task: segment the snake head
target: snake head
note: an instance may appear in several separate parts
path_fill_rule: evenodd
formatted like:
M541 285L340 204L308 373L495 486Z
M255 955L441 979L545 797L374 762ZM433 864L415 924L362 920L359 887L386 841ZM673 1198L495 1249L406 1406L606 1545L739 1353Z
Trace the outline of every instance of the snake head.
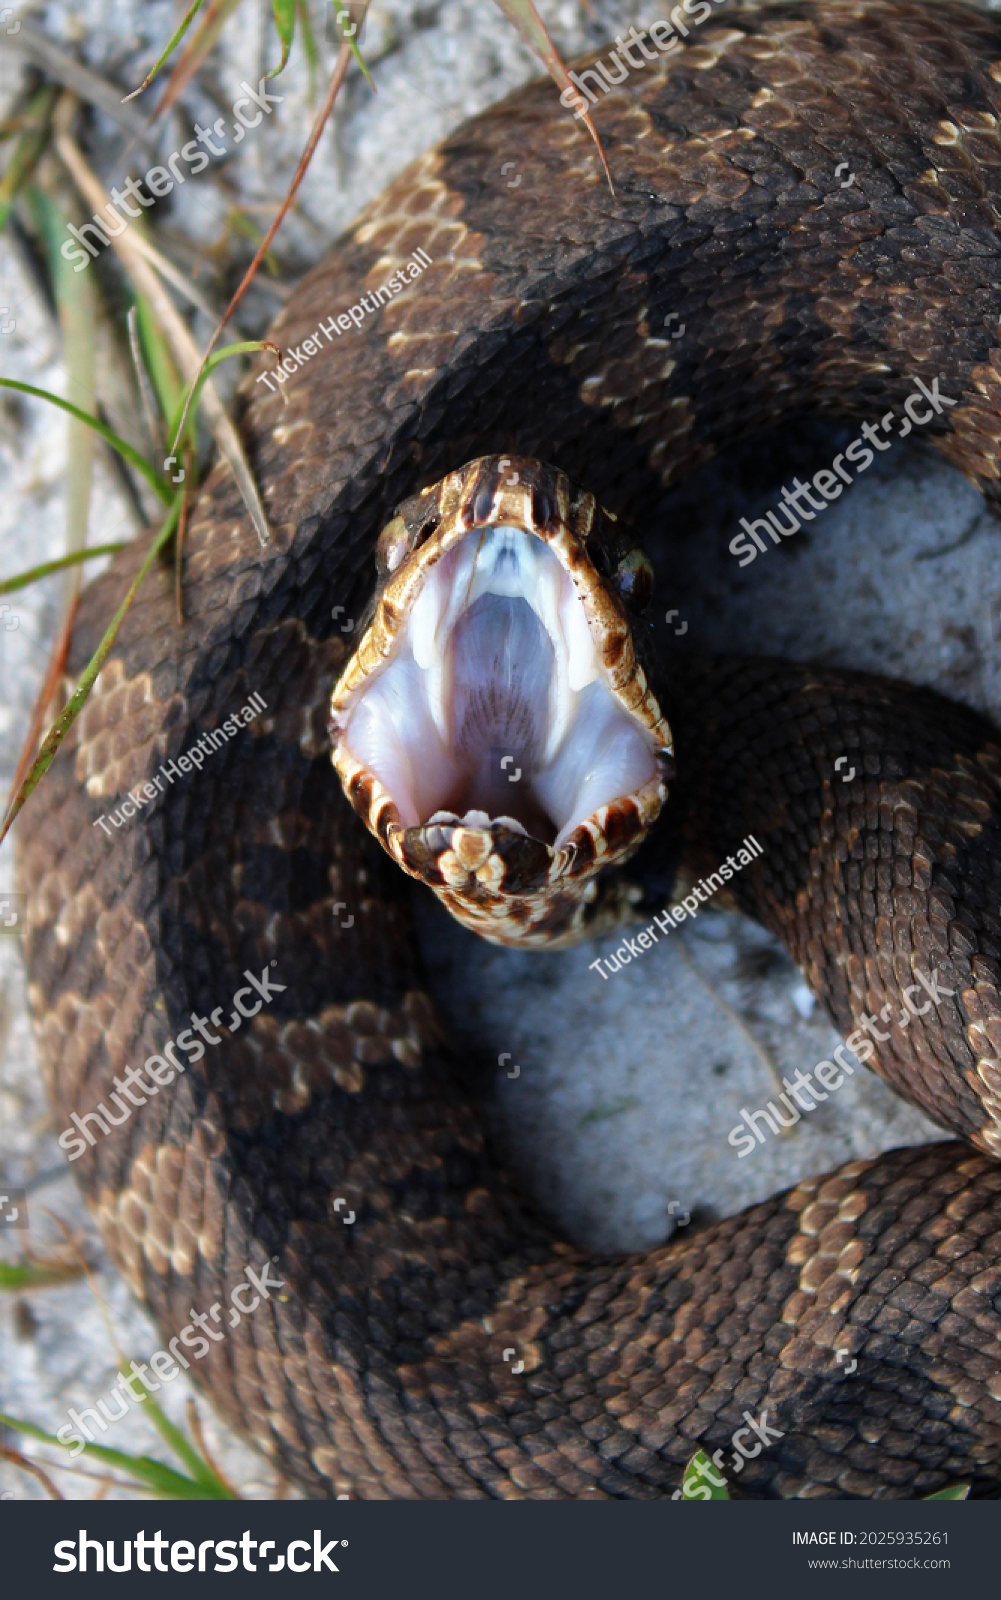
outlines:
M353 807L403 870L430 886L458 920L496 943L567 944L583 930L599 873L631 856L662 809L672 738L634 649L629 612L640 609L653 584L649 562L617 519L555 469L526 458L486 457L471 463L406 501L380 536L376 558L380 584L371 619L332 694L330 727L335 767Z

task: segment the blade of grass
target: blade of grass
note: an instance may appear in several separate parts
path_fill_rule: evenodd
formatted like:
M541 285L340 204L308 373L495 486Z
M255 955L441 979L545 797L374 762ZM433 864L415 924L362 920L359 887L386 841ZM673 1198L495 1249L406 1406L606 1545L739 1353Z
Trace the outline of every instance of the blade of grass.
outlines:
M179 438L182 425L189 411L196 412L201 393L213 370L223 361L231 357L267 349L281 356L280 348L270 341L252 340L232 344L206 358L197 376L186 388L183 399L183 403L179 404L171 421L170 432L175 441Z
M278 66L265 75L268 79L281 73L287 63L294 37L296 18L296 0L272 0L273 16L282 49L281 61Z
M185 1500L230 1498L226 1493L209 1492L207 1484L187 1478L149 1456L133 1456L88 1442L81 1453L93 1459L132 1473L162 1497ZM0 1424L23 1436L67 1450L75 1447L75 1441L71 1445L30 1424L0 1412Z
M965 1483L960 1483L923 1497L927 1501L954 1501L967 1500L971 1484Z
M52 1464L55 1469L62 1473L67 1473L94 1483L100 1486L100 1493L94 1497L95 1501L100 1499L109 1487L132 1489L141 1494L152 1494L148 1486L137 1481L115 1477L105 1473L91 1473L63 1462Z
M155 393L142 352L138 321L138 309L134 302L128 311L126 320L130 351L139 391L146 431L147 444L151 454L160 459L164 457L163 419L158 406Z
M211 1491L210 1499L234 1499L238 1498L218 1476L189 1443L183 1434L167 1417L153 1399L150 1390L140 1377L139 1383L146 1391L148 1399L144 1407L144 1412L164 1440L191 1474L193 1479Z
M0 184L0 231L5 226L15 198L30 178L41 155L48 144L51 132L51 115L57 89L50 85L42 88L31 99L24 115L24 128Z
M309 6L309 0L296 0L296 7L299 20L303 49L309 75L309 100L311 110L315 100L319 59L315 36L313 32Z
M232 1492L233 1499L241 1498L227 1481L212 1457L206 1443L197 1406L193 1398L187 1397L185 1409L189 1430L203 1459L219 1481Z
M223 1483L209 1463L201 1458L177 1428L170 1421L152 1398L152 1390L136 1369L137 1364L129 1361L119 1348L108 1308L102 1298L95 1276L83 1254L79 1243L63 1217L44 1208L43 1212L60 1230L86 1278L103 1320L110 1345L115 1352L120 1374L129 1365L134 1376L128 1381L139 1381L145 1391L149 1417L161 1435L183 1463L193 1471L195 1478L210 1490L212 1499L218 1497L217 1491L221 1489L228 1492L222 1497L229 1497L228 1486Z
M141 294L136 299L137 320L144 360L155 390L160 409L165 420L173 414L179 404L183 389L183 385L171 356L170 351L147 302Z
M208 359L247 288L255 276L259 266L290 208L306 173L343 81L352 54L348 42L341 45L323 102L315 120L308 141L278 212L221 319L202 358L202 365ZM177 452L180 428L172 444L172 451ZM363 20L368 1L365 1L359 21Z
M85 670L68 704L49 731L27 775L19 787L5 817L0 835L1 844L19 812L50 765L66 733L89 696L95 680L114 644L123 621L138 589L156 558L174 533L183 498L177 495L162 525L152 542L144 562L104 635L97 650Z
M96 417L91 416L69 402L45 390L10 379L0 378L0 386L5 387L43 399L68 413L91 428L140 472L165 504L169 504L172 496L171 488L132 446L122 439Z
M70 1281L80 1276L83 1269L68 1263L27 1260L19 1263L0 1262L0 1290L14 1292L51 1286Z
M185 87L216 43L223 26L240 0L210 0L208 8L196 32L189 42L173 70L162 95L152 114L151 121L158 121L173 107Z
M126 541L119 541L72 552L67 555L42 564L12 578L0 580L0 594L7 594L23 588L56 572L104 555L113 554L125 547Z
M191 4L165 48L149 73L140 86L122 99L123 105L142 93L157 74L165 61L185 34L204 0L194 0Z
M686 1466L683 1480L681 1501L697 1501L706 1499L704 1492L694 1493L695 1489L709 1488L709 1500L730 1500L726 1484L718 1481L720 1477L705 1451L700 1450L695 1453ZM698 1468L708 1469L712 1476L708 1476Z
M494 0L499 8L539 57L562 92L573 87L568 72L531 0ZM596 146L611 192L615 192L611 176L600 139L591 119L590 112L586 112L583 119Z
M240 234L255 244L259 243L262 237L260 229L243 213L239 207L234 207L227 218L227 222L234 232ZM272 276L278 276L280 270L277 259L269 252L263 259L263 264Z
M359 67L373 91L377 93L375 84L361 55L357 40L357 36L363 22L367 4L361 8L357 22L354 21L349 0L342 4L337 0L332 0L336 8L335 22L342 37L347 43ZM345 23L345 17L350 19Z
M183 375L191 380L198 375L202 362L190 332L170 300L159 279L131 238L131 229L126 229L111 241L136 289L147 301ZM270 538L266 514L237 433L213 387L209 383L204 389L202 399L203 411L221 454L229 464L262 546L267 548ZM96 210L109 203L98 179L91 171L78 147L67 130L73 109L64 96L55 113L56 149L80 190ZM212 343L221 331L221 324Z
M16 795L31 765L47 712L65 667L68 657L71 634L76 612L76 603L69 607L59 636L51 656L45 678L35 699L29 726L10 786L9 795Z

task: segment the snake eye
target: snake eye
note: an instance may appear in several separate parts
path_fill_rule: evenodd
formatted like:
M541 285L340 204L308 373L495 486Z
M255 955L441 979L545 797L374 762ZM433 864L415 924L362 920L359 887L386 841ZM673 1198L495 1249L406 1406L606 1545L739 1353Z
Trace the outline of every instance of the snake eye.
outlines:
M630 610L636 613L642 612L650 601L654 584L654 570L648 557L640 548L634 548L619 563L611 580L614 587Z

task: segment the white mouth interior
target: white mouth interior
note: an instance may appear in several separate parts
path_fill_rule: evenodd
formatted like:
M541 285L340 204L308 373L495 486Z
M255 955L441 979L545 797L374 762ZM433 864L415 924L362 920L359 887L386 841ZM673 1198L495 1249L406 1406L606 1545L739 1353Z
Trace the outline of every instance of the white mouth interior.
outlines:
M547 843L559 845L597 808L636 790L656 776L653 748L607 690L585 613L569 577L544 541L514 526L493 526L469 535L433 566L405 625L398 654L358 697L342 737L350 754L378 777L395 802L404 827L457 818L479 826L502 816Z

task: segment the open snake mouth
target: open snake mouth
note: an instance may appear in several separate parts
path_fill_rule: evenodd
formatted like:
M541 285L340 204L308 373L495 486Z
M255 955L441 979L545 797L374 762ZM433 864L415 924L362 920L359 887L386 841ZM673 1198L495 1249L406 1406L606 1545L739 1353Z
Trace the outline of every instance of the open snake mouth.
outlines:
M543 842L562 845L580 822L597 809L655 779L658 765L650 740L624 712L601 678L600 662L581 600L552 550L536 535L509 525L493 525L469 536L434 565L402 629L399 654L359 698L344 737L348 748L392 793L404 826L446 821L480 825L501 818Z
M645 560L630 546L617 522L552 469L521 460L510 473L486 457L408 501L380 538L379 556L385 579L372 621L332 696L334 762L350 800L401 866L436 889L456 915L493 939L521 941L544 922L549 941L582 901L594 872L632 851L661 807L670 735L634 655L621 592L636 596Z

